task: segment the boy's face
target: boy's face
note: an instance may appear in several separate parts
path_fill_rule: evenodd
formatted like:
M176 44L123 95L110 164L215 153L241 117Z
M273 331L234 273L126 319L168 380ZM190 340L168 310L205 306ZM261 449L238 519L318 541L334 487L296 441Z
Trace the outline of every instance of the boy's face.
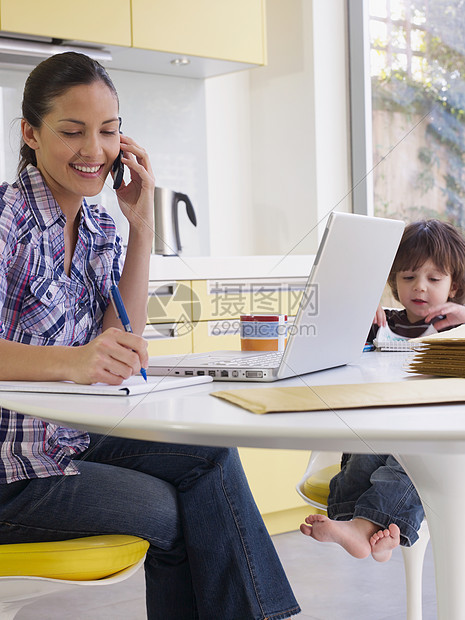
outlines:
M402 271L397 273L396 278L396 283L399 300L406 310L408 319L412 323L419 321L429 314L432 308L443 304L450 299L454 297L457 289L452 283L451 275L443 272L429 259L414 271Z

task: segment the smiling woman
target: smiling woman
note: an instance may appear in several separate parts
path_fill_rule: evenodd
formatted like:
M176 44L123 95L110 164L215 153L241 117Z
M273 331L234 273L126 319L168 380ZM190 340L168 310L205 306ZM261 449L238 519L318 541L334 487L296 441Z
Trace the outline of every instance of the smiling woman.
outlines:
M147 365L147 344L140 335L146 324L149 266L153 235L154 179L148 155L132 138L119 134L118 98L108 75L100 65L82 54L64 53L42 62L31 74L24 89L21 160L17 182L0 186L0 380L65 380L85 384L100 382L117 385ZM201 618L215 620L286 618L300 611L252 497L236 450L176 445L100 436L63 428L0 407L0 544L58 540L109 533L137 535L150 543L145 563L147 615L149 619ZM84 197L99 193L119 152L131 178L116 190L119 207L130 225L126 256L122 259L121 240L113 220L101 205L89 205ZM118 285L134 333L123 332L109 300L110 286Z
M56 98L52 110L44 116L40 127L34 127L26 120L22 119L22 133L24 142L34 151L37 165L54 197L67 217L74 220L81 206L83 196L93 196L100 192L120 148L118 108L118 100L111 90L103 82L99 81L94 83L75 86Z

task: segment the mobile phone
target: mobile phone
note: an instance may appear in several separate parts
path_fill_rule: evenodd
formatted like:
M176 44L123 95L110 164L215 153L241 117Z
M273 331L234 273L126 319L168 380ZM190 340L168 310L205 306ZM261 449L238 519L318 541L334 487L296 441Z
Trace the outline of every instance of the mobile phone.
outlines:
M123 154L122 150L120 150L119 153L112 166L113 178L113 189L118 190L123 180L124 172L124 166L121 161ZM122 121L121 117L119 117L119 133L121 133L121 127Z

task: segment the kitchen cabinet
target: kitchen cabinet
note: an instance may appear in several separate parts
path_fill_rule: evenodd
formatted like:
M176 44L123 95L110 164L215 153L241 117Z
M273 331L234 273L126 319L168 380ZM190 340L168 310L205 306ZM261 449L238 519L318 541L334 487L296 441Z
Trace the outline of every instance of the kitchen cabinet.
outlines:
M197 56L263 65L266 61L265 20L265 0L169 0L132 0L133 47L169 52L176 54Z
M271 535L277 534L298 529L300 524L307 515L314 511L297 493L295 487L302 477L306 469L310 455L308 451L260 449L256 448L239 448L240 457L257 506Z
M151 281L149 284L147 312L147 323L144 335L148 342L149 355L166 355L180 353L189 353L193 351L192 339L193 319L192 286L191 281Z
M0 28L4 31L40 36L97 43L109 45L131 46L131 0L81 0L77 3L65 2L61 0L0 0Z
M216 320L238 318L240 314L253 313L279 313L294 317L298 309L306 281L304 277L298 278L281 277L277 278L254 278L197 280L192 282L193 297L199 300L201 312L198 320Z
M181 354L193 352L192 325L189 323L158 323L154 324L147 324L146 328L142 336L148 341L148 352L150 356L161 355Z
M192 294L199 307L199 315L193 326L193 352L201 352L225 349L240 350L239 318L241 314L256 313L279 313L293 317L297 312L305 285L306 278L262 278L197 280L192 282Z
M77 4L55 0L0 0L0 32L17 34L19 38L37 37L41 40L62 39L75 45L81 42L107 47L113 58L111 68L115 69L198 78L204 78L266 64L265 15L265 0L153 0L82 0ZM187 56L187 65L179 67L172 64L173 58Z
M255 279L155 281L150 282L148 305L148 323L145 335L149 341L149 351L151 355L198 352L226 349L240 350L239 318L242 313L265 312L287 314L291 323L297 311L307 278Z
M149 340L149 355L158 355L197 352L224 349L240 350L239 319L240 314L252 312L278 312L293 316L297 311L306 281L305 277L264 278L191 280L152 280L149 286L148 321L144 336ZM308 461L309 453L303 451L238 448L253 495L270 534L275 534L296 529L309 511L308 507L295 491L295 486L302 476Z

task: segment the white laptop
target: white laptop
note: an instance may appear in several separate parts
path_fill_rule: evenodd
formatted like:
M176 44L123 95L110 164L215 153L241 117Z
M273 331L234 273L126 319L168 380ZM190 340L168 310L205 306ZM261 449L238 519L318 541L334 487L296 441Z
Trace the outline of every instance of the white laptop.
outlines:
M256 381L267 382L300 375L349 363L358 359L362 351L404 229L404 223L400 221L350 214L332 212L329 217L295 320L289 331L287 346L283 352L230 351L150 357L148 375L196 376L209 374L214 380L235 381Z

